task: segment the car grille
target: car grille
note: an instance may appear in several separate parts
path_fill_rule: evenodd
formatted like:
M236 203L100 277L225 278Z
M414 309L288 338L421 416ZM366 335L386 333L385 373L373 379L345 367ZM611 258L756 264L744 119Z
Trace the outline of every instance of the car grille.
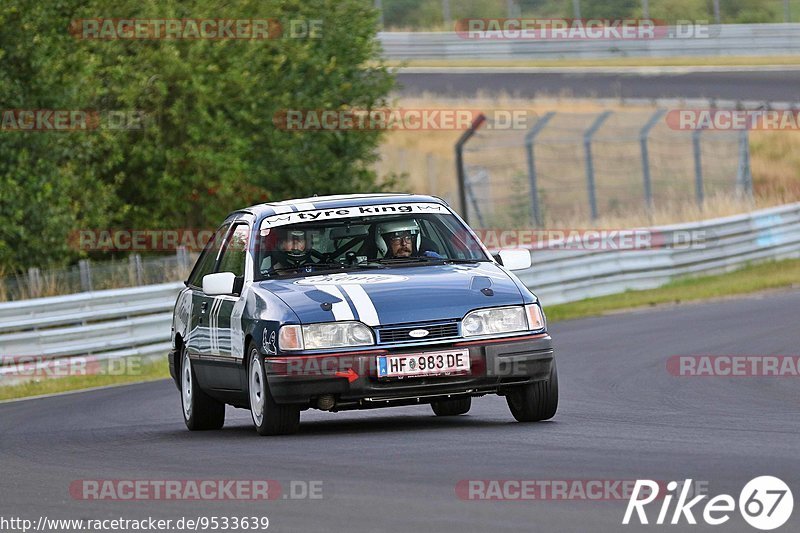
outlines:
M451 338L459 337L459 327L458 322L439 322L435 323L422 323L410 325L394 326L385 326L377 329L378 337L378 344L406 342L413 342ZM429 331L428 335L418 338L409 335L410 331L421 329Z

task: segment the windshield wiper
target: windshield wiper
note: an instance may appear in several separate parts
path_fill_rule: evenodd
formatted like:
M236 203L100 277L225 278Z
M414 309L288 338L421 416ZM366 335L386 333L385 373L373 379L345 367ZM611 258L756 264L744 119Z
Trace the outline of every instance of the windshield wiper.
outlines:
M438 258L426 257L422 257L410 256L408 257L403 257L383 258L375 260L374 263L385 265L395 264L418 263L424 263L432 261L438 261L442 260Z
M270 273L291 272L303 273L332 270L343 270L353 268L385 268L381 265L362 263L319 262L321 263L309 263L301 265L276 268L271 270Z
M423 263L438 262L454 264L474 264L481 261L477 259L466 259L442 257L422 256L408 256L410 257L388 258L379 259L374 262L381 264L395 264L418 263Z

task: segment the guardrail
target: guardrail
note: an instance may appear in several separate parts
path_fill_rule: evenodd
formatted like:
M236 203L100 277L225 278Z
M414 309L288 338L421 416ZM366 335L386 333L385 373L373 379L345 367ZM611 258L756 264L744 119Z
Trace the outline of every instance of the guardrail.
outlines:
M679 276L728 271L747 263L767 260L800 257L800 202L745 214L700 222L648 228L664 245L651 249L583 250L578 251L549 249L532 252L532 269L518 273L521 281L534 290L545 306L633 290L655 288ZM686 243L687 236L701 237L701 242Z
M654 249L618 250L532 250L533 267L518 274L521 280L535 291L545 305L572 301L630 290L658 287L676 276L729 270L749 262L800 256L800 202L731 217L646 229L665 245ZM137 288L102 291L5 303L0 304L0 363L0 384L9 384L32 377L21 374L15 362L22 355L67 366L76 359L98 361L136 356L143 358L161 358L168 352L172 308L182 283L171 283ZM701 236L701 241L685 245L686 235Z
M79 375L93 371L86 366L104 361L135 356L142 362L163 358L170 348L170 331L172 310L182 283L167 283L133 288L88 292L69 295L0 303L0 384L9 384L72 372ZM93 369L103 368L96 364Z
M762 56L800 54L800 23L784 23L777 24L710 25L708 38L620 39L565 39L553 40L521 39L467 39L454 32L379 32L378 38L383 47L385 58L392 60L431 59L519 60L530 59L591 59L625 57L725 56L737 55L748 56Z

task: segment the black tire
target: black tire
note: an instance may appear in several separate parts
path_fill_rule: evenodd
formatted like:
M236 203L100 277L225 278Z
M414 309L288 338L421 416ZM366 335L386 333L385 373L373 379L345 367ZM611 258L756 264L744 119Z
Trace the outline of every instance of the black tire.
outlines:
M467 413L471 407L471 397L467 396L467 397L442 400L432 402L431 405L432 409L436 416L455 416Z
M182 349L179 371L181 394L182 408L185 424L190 431L204 430L215 430L223 427L225 419L225 404L210 397L200 388L185 345Z
M555 360L554 360L548 380L539 381L515 388L506 394L507 403L512 414L518 422L533 422L547 420L553 418L556 413L558 405L558 380Z
M257 432L262 436L285 435L297 432L300 420L300 406L277 404L270 392L263 361L263 356L252 343L248 349L249 358L248 375L248 394L252 418Z

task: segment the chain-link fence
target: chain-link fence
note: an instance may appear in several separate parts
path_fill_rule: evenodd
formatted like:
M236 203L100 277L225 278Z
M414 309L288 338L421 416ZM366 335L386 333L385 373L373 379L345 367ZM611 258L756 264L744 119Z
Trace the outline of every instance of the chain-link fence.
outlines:
M461 210L476 227L513 228L549 225L573 221L595 221L601 218L646 214L654 209L694 203L701 208L708 198L728 195L741 198L753 194L747 131L675 131L664 120L665 111L648 112L548 113L531 120L527 131L492 128L492 123L477 127L462 147L462 162L458 169L462 177Z
M188 252L180 247L174 255L150 258L143 258L138 254L133 254L124 259L99 262L83 260L77 265L67 268L42 270L38 268L30 268L27 273L0 278L0 301L15 300L69 294L88 291L149 285L183 280L187 278L196 258L196 254Z

